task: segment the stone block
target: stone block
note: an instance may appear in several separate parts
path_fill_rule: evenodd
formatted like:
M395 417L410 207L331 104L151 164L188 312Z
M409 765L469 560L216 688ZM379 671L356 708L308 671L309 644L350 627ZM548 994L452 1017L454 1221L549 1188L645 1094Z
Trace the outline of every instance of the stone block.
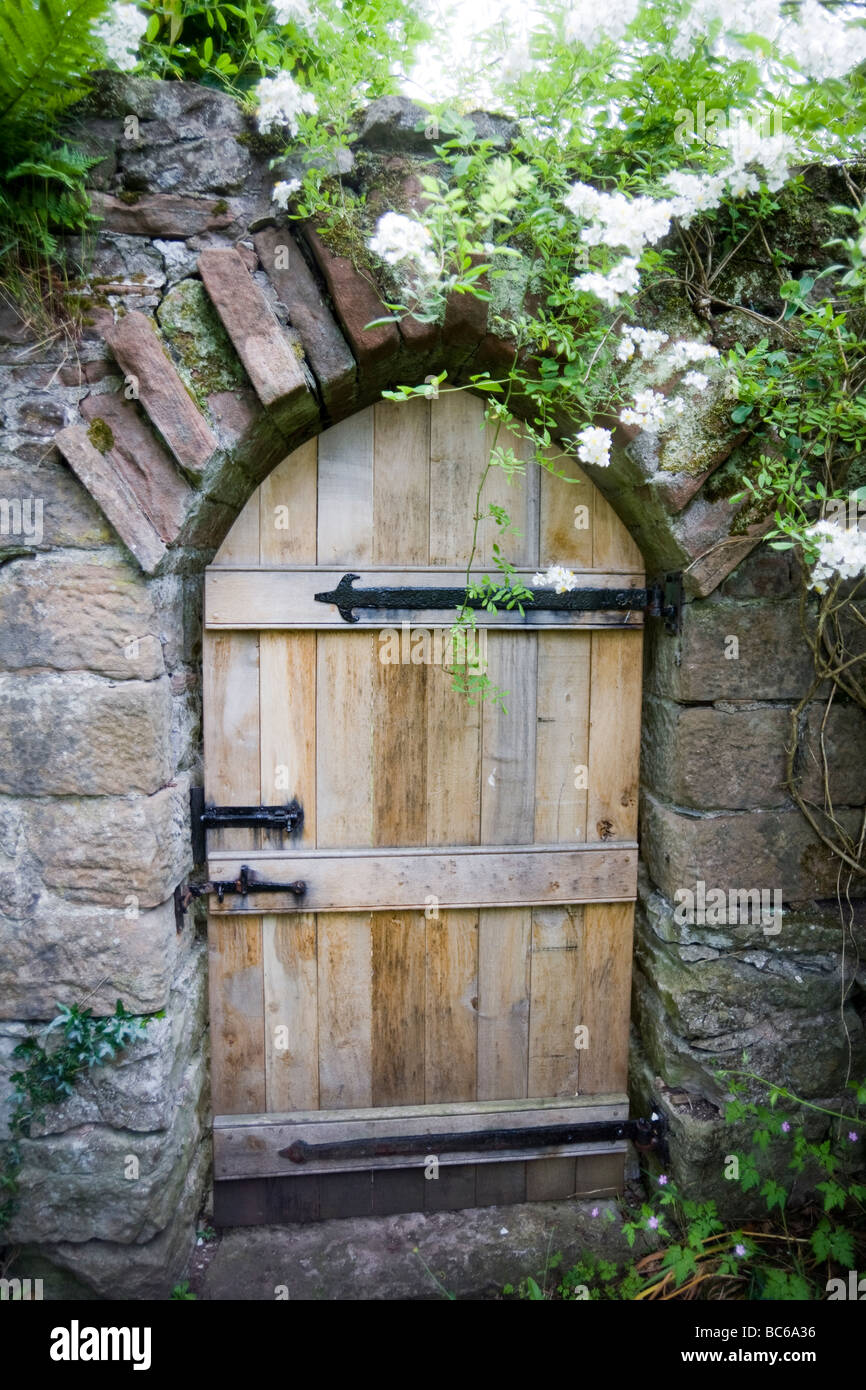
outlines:
M160 444L153 431L137 412L133 403L117 393L103 391L86 397L81 403L81 413L89 423L89 436L115 470L124 480L161 539L167 544L175 540L182 526L190 502L191 490L179 474L167 450Z
M374 328L366 328L367 324L385 316L387 312L372 285L356 271L349 257L335 255L312 226L306 225L304 234L327 285L338 317L362 373L375 375L377 371L385 370L400 349L400 336L394 323L381 324Z
M138 897L140 907L155 907L167 899L192 865L189 829L189 780L181 776L171 785L149 796L73 798L32 802L29 809L32 852L40 864L43 882L71 900L122 907L130 894Z
M139 906L132 891L125 905L118 908L72 903L41 887L38 882L19 906L4 891L0 925L0 1018L50 1020L59 1003L70 1005L84 999L95 1014L112 1013L119 997L131 1012L148 1013L166 1007L174 964L187 939L177 934L173 898L149 910ZM8 875L0 871L0 884Z
M650 791L680 807L700 809L745 809L789 804L783 785L785 770L785 746L790 734L790 712L781 706L754 706L720 709L714 706L688 706L650 695L645 701L642 734L642 777Z
M160 623L145 583L131 565L118 563L114 558L45 555L15 566L4 566L0 573L0 669L45 668L52 670L87 670L122 680L152 680L164 671Z
M113 682L88 673L0 675L0 792L15 795L44 796L103 796L154 792L169 782L172 773L168 744L171 721L171 697L169 680Z
M116 543L115 534L101 509L75 475L53 450L47 452L42 448L39 462L30 462L10 453L0 453L0 498L41 501L41 537L2 537L2 545L14 539L29 544L45 546L90 547Z
M717 598L687 602L684 608L682 632L677 638L667 634L661 624L647 624L647 678L650 691L684 702L780 700L799 700L809 691L814 673L813 659L800 627L797 599L743 602Z
M341 410L352 398L355 386L356 364L353 356L322 295L315 278L294 238L284 231L266 227L253 237L262 265L287 311L292 325L297 331L328 411ZM282 265L283 257L278 253L284 249L287 265Z
M123 199L108 194L95 192L91 195L94 208L106 231L130 235L169 238L185 238L207 232L236 230L244 206L241 200L209 197L189 197L178 194L146 193L129 195Z
M840 862L815 836L798 809L780 809L708 813L682 812L644 792L641 811L641 840L644 858L653 882L671 900L679 889L693 889L699 879L712 888L781 890L785 902L802 902L835 894ZM838 818L849 834L856 836L860 818L856 810L838 812Z
M124 476L91 442L87 430L79 426L71 426L55 436L55 443L83 485L102 509L127 547L147 573L153 573L165 556L166 548L155 527L140 506Z

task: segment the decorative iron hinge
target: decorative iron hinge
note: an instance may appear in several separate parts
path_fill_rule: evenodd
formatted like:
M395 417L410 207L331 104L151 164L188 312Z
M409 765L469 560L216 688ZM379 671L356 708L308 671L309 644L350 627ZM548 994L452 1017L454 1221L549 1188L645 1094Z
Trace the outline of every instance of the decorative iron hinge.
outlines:
M181 891L181 902L184 910L194 898L209 894L216 893L219 903L223 902L226 894L236 894L243 897L253 894L266 892L279 893L288 893L296 897L303 897L307 890L307 883L301 880L290 882L275 882L251 878L249 866L242 865L237 879L200 882L188 882Z
M363 1138L314 1144L299 1139L277 1153L298 1166L310 1161L360 1157L366 1158L439 1155L451 1152L490 1152L536 1148L551 1148L568 1144L611 1142L631 1140L640 1152L664 1151L667 1123L665 1117L654 1110L649 1119L606 1120L513 1129L490 1129L462 1132L453 1131L415 1135Z
M528 589L533 599L525 605L532 611L573 612L616 611L645 611L651 616L664 618L667 632L679 631L679 615L682 599L680 575L667 575L662 582L643 588L600 589L580 588L559 594L548 589ZM344 622L358 623L356 609L401 611L434 610L464 607L483 609L486 605L485 599L468 597L466 588L450 587L375 587L355 588L354 583L362 576L346 572L334 590L314 594L316 602L335 604Z
M304 811L296 799L282 806L217 806L205 804L203 787L193 787L190 792L191 830L195 863L204 863L207 856L206 831L211 828L246 826L257 828L277 829L284 833L294 834L303 827Z

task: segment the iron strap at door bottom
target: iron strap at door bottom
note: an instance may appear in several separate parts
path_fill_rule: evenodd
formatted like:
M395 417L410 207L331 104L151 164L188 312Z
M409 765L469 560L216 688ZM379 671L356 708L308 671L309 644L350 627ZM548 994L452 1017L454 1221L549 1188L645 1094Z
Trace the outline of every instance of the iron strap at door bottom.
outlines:
M582 1143L598 1143L631 1140L641 1153L663 1149L667 1126L665 1117L654 1111L649 1119L607 1120L514 1129L492 1129L355 1139L311 1144L300 1139L277 1153L298 1166L313 1161L359 1157L380 1158L438 1155L457 1152L487 1153L505 1150L545 1148Z

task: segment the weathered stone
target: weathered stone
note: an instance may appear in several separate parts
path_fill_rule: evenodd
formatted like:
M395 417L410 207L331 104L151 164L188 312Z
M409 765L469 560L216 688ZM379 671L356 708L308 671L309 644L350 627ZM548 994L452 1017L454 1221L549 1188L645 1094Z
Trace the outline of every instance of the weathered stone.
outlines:
M104 561L46 555L34 558L29 564L0 570L0 667L15 669L37 667L61 670L85 669L116 678L150 680L164 671L159 624L147 589L134 569L108 558Z
M374 373L379 367L388 363L399 350L400 336L394 324L390 323L369 329L366 325L385 316L384 306L369 282L356 271L350 259L334 254L310 224L304 228L304 234L325 280L352 351L362 371Z
M680 807L734 809L779 806L789 802L783 787L785 771L785 744L790 731L789 711L778 706L723 710L710 706L685 706L652 696L645 701L642 752L642 777L652 792Z
M180 464L193 472L200 472L216 449L216 439L184 387L171 360L158 338L152 322L137 311L122 318L106 336L106 340L125 373L135 376L142 405Z
M180 476L169 455L137 412L133 403L119 394L103 392L85 397L81 404L81 413L89 423L91 441L102 433L100 450L123 478L160 537L166 543L173 541L182 527L191 494L190 488Z
M684 608L682 634L675 638L668 635L660 624L648 624L648 682L654 692L682 701L799 699L809 691L814 673L813 658L800 629L797 600L739 603L725 599L689 601Z
M433 144L440 138L434 119L422 108L405 96L386 96L374 100L365 108L356 141L360 144L376 150L395 150L425 152L432 152Z
M165 554L165 546L152 523L142 510L125 478L91 442L87 430L78 426L71 426L56 435L55 443L82 483L101 507L124 542L146 572L151 573L158 567Z
M198 256L196 252L188 247L185 241L177 240L155 239L153 244L160 253L164 263L167 287L171 288L180 281L195 274Z
M118 997L132 1013L149 1013L166 1007L176 955L183 943L176 930L173 898L152 909L140 909L131 891L125 905L117 909L72 903L38 886L32 899L21 907L22 916L11 915L14 906L4 890L0 920L0 1018L51 1019L58 1004L74 1004L85 998L94 1015L112 1014Z
M179 959L163 1018L151 1017L143 1036L113 1059L80 1074L72 1094L65 1102L51 1106L31 1128L32 1138L61 1134L84 1125L106 1124L140 1133L171 1129L175 1095L181 1087L190 1056L206 1057L204 1042L207 1008L207 965L205 944L199 942Z
M251 390L249 378L200 279L184 279L172 288L163 299L157 314L160 327L184 382L201 405L216 394Z
M776 598L786 597L797 592L800 580L800 567L794 550L776 551L764 545L752 552L747 559L742 560L724 582L719 592L725 597L735 599Z
M149 796L60 799L56 801L33 801L29 810L33 853L41 865L43 882L73 900L124 907L130 893L138 897L140 907L154 907L166 900L191 866L188 811L189 781L180 776L174 784Z
M136 292L141 293L162 288L166 279L162 258L138 224L135 234L121 234L105 229L87 258L86 282L102 295ZM73 242L69 249L74 252L77 243Z
M285 232L271 227L256 233L254 241L262 264L299 335L327 409L332 411L350 401L354 391L356 366L351 352L322 296L314 276L296 242Z
M92 198L94 208L108 231L138 236L185 238L208 231L237 231L244 206L241 200L186 196L171 194L134 194L122 199L106 194L93 193Z
M91 674L0 675L0 791L14 795L123 795L129 792L151 793L168 783L172 771L167 748L171 714L170 688L167 679L146 682L131 680L115 683Z
M111 1240L87 1239L78 1242L66 1240L51 1245L41 1239L38 1246L20 1248L17 1259L18 1269L44 1273L46 1299L82 1298L117 1299L119 1290L125 1300L165 1300L186 1272L195 1242L195 1223L210 1170L210 1143L205 1139L195 1148L182 1182L175 1190L175 1204L170 1223L152 1239L129 1244Z
M124 1244L145 1243L171 1224L203 1134L201 1107L204 1061L200 1055L191 1060L176 1090L169 1128L148 1134L90 1122L58 1135L22 1141L19 1206L9 1225L8 1236L14 1243L107 1240Z
M642 799L641 838L645 860L654 883L671 900L679 889L694 889L698 880L726 891L731 888L781 890L785 902L801 902L835 893L840 861L814 836L800 810L781 809L699 814L680 812L645 792ZM855 837L860 820L856 811L840 811L837 817L848 833Z
M308 389L298 358L237 250L212 250L203 252L199 259L199 268L208 294L246 369L260 400L282 430L296 428L301 421L316 415L316 405Z

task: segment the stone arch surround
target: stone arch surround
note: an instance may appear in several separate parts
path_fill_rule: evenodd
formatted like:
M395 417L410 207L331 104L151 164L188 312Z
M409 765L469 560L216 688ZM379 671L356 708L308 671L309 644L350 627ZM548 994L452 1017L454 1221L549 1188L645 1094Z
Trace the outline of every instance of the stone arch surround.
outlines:
M55 1003L83 999L105 1012L119 995L136 1012L166 1011L134 1054L88 1079L25 1148L21 1208L9 1235L33 1261L46 1261L92 1291L155 1297L184 1265L209 1167L203 939L191 915L176 921L173 892L191 870L187 788L200 777L200 627L202 571L250 494L279 461L313 435L373 402L384 388L447 370L451 383L502 370L511 357L484 304L455 297L442 324L365 325L382 313L377 287L313 227L291 228L274 218L268 166L233 101L190 84L153 84L111 74L75 131L103 158L94 171L94 201L102 218L82 293L90 321L74 352L35 342L10 312L0 315L3 424L2 497L42 499L41 535L0 537L0 876L5 965L0 967L0 1067L32 1021L52 1017ZM689 597L679 638L652 631L647 642L642 789L643 868L635 964L634 1104L663 1104L673 1122L673 1163L682 1181L703 1195L723 1196L716 1064L734 1063L748 1046L755 1068L812 1096L832 1096L842 1084L848 1055L837 1012L843 970L838 919L830 906L836 871L780 788L789 710L809 683L810 659L798 627L797 575L788 557L756 548L761 527L744 528L718 479L740 443L709 397L666 443L618 430L611 469L586 469L640 544L650 572L686 570ZM404 103L389 98L368 108L344 164L373 202L407 208L418 197L417 170L431 156ZM673 916L673 894L701 878L710 886L781 887L789 910L779 938L740 928L679 927ZM827 727L836 804L853 824L862 801L863 719L841 705ZM850 1001L845 1020L862 1070L864 979ZM824 707L816 703L804 721L804 756L814 744ZM138 1155L143 1176L133 1185L121 1176L125 1154ZM709 331L682 305L680 335ZM139 139L124 139L124 116L139 116ZM739 660L724 659L725 639L739 637ZM709 325L722 341L729 324Z

